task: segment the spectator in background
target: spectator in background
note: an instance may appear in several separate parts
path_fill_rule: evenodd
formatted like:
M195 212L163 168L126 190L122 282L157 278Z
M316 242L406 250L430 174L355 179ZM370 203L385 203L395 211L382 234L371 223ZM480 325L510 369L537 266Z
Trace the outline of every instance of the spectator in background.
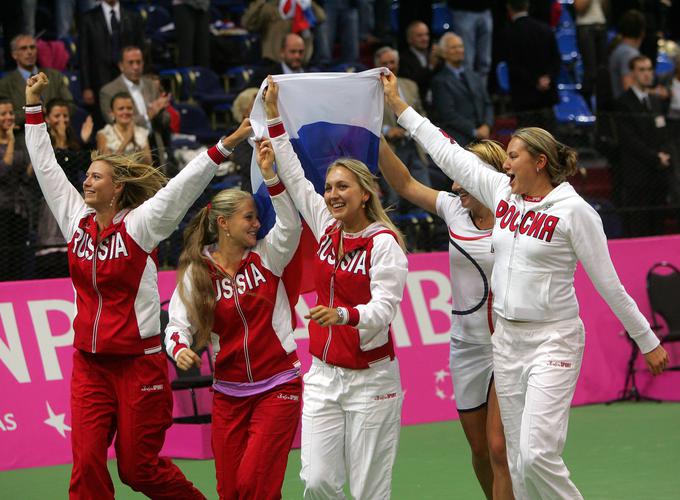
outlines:
M73 98L63 75L54 69L37 67L37 50L35 38L28 34L19 34L11 40L12 58L17 62L17 68L4 76L0 81L0 96L9 98L13 104L16 124L22 127L25 121L24 107L25 103L25 93L26 79L42 70L49 77L49 84L45 90L45 100L59 98L71 102L71 107Z
M77 135L71 126L69 103L63 99L55 98L48 101L46 106L45 119L57 162L62 168L70 182L80 191L87 170L91 162L89 150L87 146L91 141L93 129L93 122L92 117L88 116ZM43 197L38 184L34 181L34 198L40 200L38 211L36 251L36 277L40 279L63 277L69 276L67 252L67 246L57 222Z
M396 116L388 107L384 108L382 132L391 148L402 162L407 165L412 176L419 182L427 186L431 185L427 158L424 152L403 128L397 124ZM421 114L424 114L416 83L406 78L398 77L397 84L400 94L404 100ZM391 47L382 47L375 52L374 59L375 67L387 67L395 76L399 74L399 53ZM383 193L383 205L387 206L394 205L403 213L409 210L414 206L400 198L395 190L381 178L380 186Z
M451 11L453 22L453 28L462 39L465 46L466 56L465 64L467 69L473 71L479 75L485 88L487 87L488 75L491 68L491 56L493 21L491 10L492 0L447 0Z
M358 6L359 2L355 0L325 0L324 5L324 9L326 16L326 22L319 28L325 30L325 39L328 44L324 47L319 46L319 50L322 52L319 56L322 62L329 62L334 59L333 55L336 37L340 43L341 47L340 60L343 62L351 63L359 61L359 10Z
M680 205L680 51L674 55L675 72L669 82L669 90L670 98L669 107L667 115L668 120L669 142L672 149L671 153L672 177L670 188L671 200L675 205Z
M210 67L210 16L209 12L210 0L173 0L173 14L177 35L178 57L177 63L179 67L195 66Z
M134 124L134 100L128 92L122 92L112 96L110 111L113 121L97 132L96 138L98 151L103 153L126 154L138 152L144 154L142 159L145 163L152 164L152 159L148 139L148 129Z
M59 40L69 36L75 19L77 19L85 12L95 7L98 0L55 0L55 13L56 35ZM76 13L77 6L77 15Z
M407 78L413 81L418 85L421 101L426 105L431 103L431 99L428 95L430 87L430 82L435 68L439 62L438 52L436 46L430 47L430 32L428 27L423 21L414 21L408 25L406 30L407 40L407 48L400 51L400 73L403 78Z
M630 61L635 57L640 55L639 49L645 33L645 20L643 14L636 10L629 10L623 14L619 22L619 33L612 44L613 49L609 57L609 70L612 92L612 98L616 99L629 89L633 82L633 76L630 72Z
M22 145L17 145L14 128L15 124L15 118L12 101L5 98L0 98L0 227L2 259L0 259L0 281L12 281L24 278L26 249L28 237L28 204L25 187L29 176L29 160Z
M169 130L170 122L170 116L166 109L169 102L169 95L161 95L159 87L152 78L143 75L144 69L144 61L141 49L135 46L130 46L122 48L119 66L121 74L115 79L103 86L99 95L100 110L104 119L107 123L112 123L111 102L114 95L127 92L131 95L133 102L135 125L143 127L147 130L150 145L158 155L156 165L165 164L170 156L166 154L166 146L169 142L170 134Z
M79 24L79 32L78 49L80 53L80 62L81 84L83 102L92 108L95 124L99 123L99 118L95 111L99 94L100 88L118 76L121 48L128 46L144 47L144 23L139 13L123 8L117 0L104 0L100 5L84 13Z
M475 139L489 139L493 122L493 106L488 93L480 77L472 71L466 71L464 67L465 49L463 41L460 37L451 32L446 32L439 41L440 49L444 64L439 71L433 78L431 84L433 104L434 121L463 147Z
M557 79L561 64L561 59L554 33L548 25L529 16L528 12L529 0L508 0L506 4L508 13L511 18L511 22L506 31L506 38L503 45L509 73L511 101L514 110L518 115L518 127L535 126L550 130L554 129L554 116L553 105L558 102Z
M283 18L280 13L278 0L256 0L249 5L241 19L241 24L247 30L261 35L261 56L267 62L279 62L281 58L281 49L286 35L292 32L292 20ZM312 34L308 33L308 37L304 38L305 48L304 62L308 63L312 56L314 41ZM317 29L320 29L325 19L324 10L312 1L312 9L317 22Z
M579 50L582 58L584 72L581 92L588 103L595 91L598 68L607 65L607 32L606 19L602 0L575 0L574 7L576 14L576 20L578 43Z
M282 45L280 51L280 62L274 62L267 66L260 67L253 75L250 80L250 85L259 87L262 82L268 75L302 73L305 72L305 63L304 59L305 45L303 38L296 34L288 32L282 40Z
M625 213L625 224L628 236L645 236L662 234L664 211L658 207L665 204L670 176L671 159L663 104L660 98L650 91L654 76L652 62L647 56L638 55L631 59L629 65L632 84L616 101L616 109L620 114L617 121L619 137L619 161L613 171L613 184L616 191L616 200L621 207L638 209Z

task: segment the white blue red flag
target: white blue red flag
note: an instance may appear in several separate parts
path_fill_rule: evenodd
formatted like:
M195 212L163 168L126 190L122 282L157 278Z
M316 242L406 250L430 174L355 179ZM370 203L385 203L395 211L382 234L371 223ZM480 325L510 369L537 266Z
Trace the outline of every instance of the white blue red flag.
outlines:
M327 167L339 157L350 157L363 161L374 174L377 170L380 135L383 116L384 98L383 89L379 76L384 69L377 68L359 73L317 73L278 75L273 77L279 86L279 98L278 107L286 130L304 169L306 177L313 183L318 193L323 194ZM251 182L262 225L259 237L263 237L274 224L275 216L266 188L253 157L251 172ZM266 117L263 105L262 94L266 84L265 79L258 93L250 116L255 138L267 137ZM307 247L303 233L302 248Z
M380 132L382 124L384 103L383 90L379 77L382 70L378 68L358 73L317 73L278 75L273 77L279 86L279 109L284 125L304 169L306 177L313 183L318 193L323 193L327 167L339 157L349 157L364 161L372 172L377 171ZM251 182L260 213L263 236L272 227L275 219L268 194L255 163L251 169ZM267 84L265 79L258 93L250 116L255 138L267 137L266 117L262 100L262 93Z
M309 30L316 25L316 19L313 13L311 0L280 0L279 5L279 13L283 19L288 19L292 20L291 29L292 33L301 33Z

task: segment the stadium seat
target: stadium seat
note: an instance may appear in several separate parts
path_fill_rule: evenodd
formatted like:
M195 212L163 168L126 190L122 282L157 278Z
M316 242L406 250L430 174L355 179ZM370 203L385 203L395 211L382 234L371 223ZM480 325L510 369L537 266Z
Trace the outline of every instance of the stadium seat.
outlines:
M223 134L208 127L209 119L205 112L198 106L187 103L181 103L174 106L180 114L180 133L196 136L197 140L203 144L214 144Z
M506 61L500 61L496 67L496 74L498 85L500 89L503 93L509 93L510 89L509 71L508 66Z
M183 416L177 416L173 418L173 423L184 424L199 424L211 422L211 412L199 413L195 389L206 389L211 387L213 383L213 374L212 356L206 347L196 352L205 361L206 357L211 374L202 374L200 368L195 365L187 370L178 369L173 359L171 359L176 372L176 378L170 381L172 391L178 391L187 390L190 392L193 415ZM163 350L165 353L164 335L163 333L169 322L168 312L162 307L167 305L168 301L161 303L162 308L160 313L161 331L161 338L163 341ZM207 356L203 355L207 352Z
M188 85L189 97L197 101L209 109L218 104L232 103L235 97L233 94L225 92L223 81L216 73L209 68L194 66L195 67L179 68L179 70Z
M660 262L653 265L649 270L646 277L647 290L652 316L651 327L658 334L662 329L661 318L667 327L666 333L659 335L662 344L680 341L680 269L667 262ZM675 365L667 368L667 370L680 371L680 365Z
M80 105L83 105L81 86L78 72L66 71L62 73L75 102Z
M563 63L567 64L571 63L580 57L578 49L576 31L573 29L559 29L555 34L556 39L561 58Z
M559 90L559 103L554 106L554 110L556 118L559 123L572 123L578 125L582 125L586 126L591 125L595 122L595 117L592 113L583 97L578 92L571 90Z
M655 72L657 76L669 74L675 72L675 65L672 58L668 53L659 51L657 55L655 68Z
M442 36L445 32L454 30L452 16L446 2L438 2L432 4L432 14L431 31L433 37L438 38Z
M390 6L390 28L393 33L399 33L399 2L394 0Z
M239 66L230 69L222 75L227 83L229 92L236 95L249 86L253 86L250 81L253 75L255 70L253 66Z

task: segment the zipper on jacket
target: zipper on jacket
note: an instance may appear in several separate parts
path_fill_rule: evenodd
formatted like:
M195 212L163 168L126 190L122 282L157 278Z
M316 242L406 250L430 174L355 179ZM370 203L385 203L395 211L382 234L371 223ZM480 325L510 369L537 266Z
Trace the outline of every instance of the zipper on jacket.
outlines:
M235 304L243 323L244 327L244 338L243 343L245 359L247 373L248 379L251 383L254 382L251 365L249 357L248 343L249 331L248 324L244 314L240 306L238 299L238 294L235 280L232 280L232 286L234 290L234 296Z
M522 211L518 217L519 223L514 231L513 240L511 251L508 263L508 276L506 284L506 289L504 305L504 311L507 315L508 303L508 298L510 289L510 285L512 276L512 261L516 244L518 240L518 234L520 225L523 218L525 208L524 201L522 201L523 206Z
M92 339L92 353L96 353L96 341L98 329L98 323L100 319L103 305L103 302L101 294L98 289L97 285L96 276L96 270L97 252L99 247L99 243L95 246L93 254L92 277L93 287L98 297L98 307L93 326Z
M328 352L332 338L332 325L328 325L328 337L323 351L322 360L326 362ZM337 269L337 265L331 276L330 287L330 291L329 308L333 308L334 294L334 285L335 273Z

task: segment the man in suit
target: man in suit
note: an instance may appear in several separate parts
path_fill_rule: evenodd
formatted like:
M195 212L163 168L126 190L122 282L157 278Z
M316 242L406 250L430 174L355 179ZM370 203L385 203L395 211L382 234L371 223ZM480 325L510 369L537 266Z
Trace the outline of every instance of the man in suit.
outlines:
M386 106L384 110L382 132L390 146L396 154L409 169L413 177L426 186L431 186L431 181L429 167L429 162L424 152L420 147L409 135L407 131L398 124L396 115ZM398 76L397 83L400 94L406 102L422 115L425 114L421 102L420 97L416 83L409 79ZM381 47L374 55L374 61L375 67L387 67L395 76L399 74L399 53L391 47ZM384 195L386 205L396 205L399 210L403 212L413 208L399 197L382 179L380 185Z
M634 210L623 215L628 236L643 236L661 234L663 230L663 219L666 211L659 207L665 205L671 162L669 138L667 130L663 104L659 97L650 91L654 76L652 62L648 57L639 55L630 60L629 66L633 84L615 102L615 108L618 113L619 160L612 170L616 201L620 207Z
M429 104L431 100L428 95L430 88L430 83L434 70L439 63L438 52L436 46L430 47L430 34L428 26L421 21L413 21L408 26L406 31L407 43L407 48L399 52L400 68L401 77L407 78L415 82L418 86L420 97L422 103Z
M166 109L168 104L169 96L161 95L158 82L151 78L143 75L144 69L144 62L141 48L134 46L127 46L122 49L119 67L122 74L102 87L99 94L99 100L102 117L108 123L112 123L111 100L117 93L126 92L132 96L134 107L134 120L137 125L147 128L150 133L149 139L153 149L158 151L159 163L165 163L167 159L165 153L166 147L169 143L170 131L170 117Z
M41 71L49 77L49 83L42 96L46 102L54 98L60 98L71 103L73 99L64 76L58 71L48 68L38 68L36 64L37 60L36 40L30 34L19 34L12 39L10 43L12 58L17 62L17 68L4 76L0 81L0 95L11 100L14 109L16 126L24 127L25 117L24 112L26 81L29 77Z
M554 129L554 115L553 106L558 102L557 79L561 64L561 59L553 31L547 24L530 17L528 13L529 0L507 0L507 9L511 22L505 34L506 39L503 45L508 66L512 106L517 115L519 126L537 126L550 130Z
M102 86L114 79L119 73L118 63L121 49L127 46L144 47L144 23L140 15L136 12L122 8L118 0L104 0L100 5L84 13L79 24L79 41L81 84L83 101L89 106L96 106L97 97Z
M431 83L433 103L434 122L443 129L461 145L465 146L474 139L485 139L489 138L493 121L493 106L489 95L480 77L472 71L465 71L464 66L465 51L462 39L457 35L451 32L446 32L440 40L440 51L445 64L433 78Z
M300 35L293 33L288 33L282 40L280 52L280 62L272 62L270 65L261 67L254 73L249 82L251 86L259 86L262 82L269 75L301 73L305 73L305 43L303 39Z

